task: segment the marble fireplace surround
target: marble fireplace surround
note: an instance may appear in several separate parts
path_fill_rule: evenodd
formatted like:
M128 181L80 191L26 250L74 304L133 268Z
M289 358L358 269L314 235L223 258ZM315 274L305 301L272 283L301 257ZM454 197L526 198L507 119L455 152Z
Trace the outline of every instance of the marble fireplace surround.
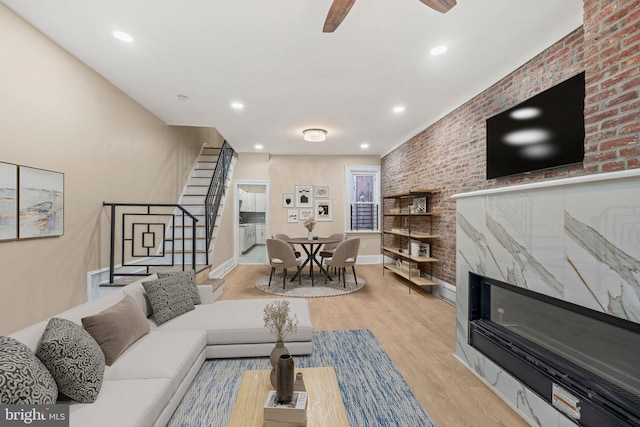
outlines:
M456 242L457 253L456 266L456 357L533 425L548 426L576 426L570 420L468 344L468 272L472 272L635 322L640 324L640 170L625 171L569 178L454 195L457 213Z

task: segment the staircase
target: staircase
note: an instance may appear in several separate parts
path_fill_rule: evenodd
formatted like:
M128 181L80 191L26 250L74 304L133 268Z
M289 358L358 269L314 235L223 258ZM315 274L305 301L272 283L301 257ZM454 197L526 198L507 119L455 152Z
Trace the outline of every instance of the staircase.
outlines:
M213 228L210 233L209 243L207 246L207 232L206 199L209 192L212 179L222 149L203 146L178 203L194 216L198 221L196 225L196 242L195 246L196 272L208 267L208 255L213 249L226 197L226 192L230 184L235 158L232 158L224 185L224 194L216 213ZM192 246L193 227L188 221L186 225L176 223L176 236L185 236L184 243L186 247L185 256L189 256L193 253ZM182 250L181 244L177 244L176 250Z
M166 271L195 269L198 274L199 283L207 279L210 266L208 262L209 254L213 249L227 193L236 159L232 148L225 142L222 148L203 146L177 204L103 203L111 208L111 243L109 283L100 286L119 286L132 281L126 277L146 276L158 271ZM116 240L120 246L120 266L115 266Z

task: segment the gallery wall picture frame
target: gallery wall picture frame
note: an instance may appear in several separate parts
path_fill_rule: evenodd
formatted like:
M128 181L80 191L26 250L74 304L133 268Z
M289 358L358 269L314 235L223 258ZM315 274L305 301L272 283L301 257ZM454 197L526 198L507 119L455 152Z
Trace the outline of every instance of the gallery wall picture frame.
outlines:
M323 199L321 200L316 200L315 205L316 221L320 222L321 221L325 221L327 222L332 221L332 200L328 199Z
M18 175L18 165L0 162L0 241L9 240L14 240L18 238Z
M313 218L313 209L300 209L299 212L299 219L300 221L304 221L310 218Z
M314 196L316 198L328 198L329 196L329 187L327 186L318 186L314 187L314 191L315 189Z
M296 185L295 189L295 193L296 201L295 199L296 208L313 208L313 186L309 185Z
M60 236L64 234L64 173L23 166L18 167L19 196L18 239L24 239Z
M299 213L297 209L288 209L287 212L287 222L290 223L295 223L299 222Z
M284 208L291 208L295 207L295 203L294 194L292 193L283 193L283 198L282 202Z

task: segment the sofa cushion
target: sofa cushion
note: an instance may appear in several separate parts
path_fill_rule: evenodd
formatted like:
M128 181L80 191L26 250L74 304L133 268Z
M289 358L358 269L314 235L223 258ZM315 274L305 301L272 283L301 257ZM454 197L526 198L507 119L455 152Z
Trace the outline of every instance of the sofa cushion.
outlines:
M147 427L156 425L156 421L170 401L171 395L171 380L164 378L157 379L104 381L100 397L95 403L87 404L71 402L69 409L70 413L70 427L112 427L116 426L137 427Z
M13 404L33 404L38 405L55 404L58 394L58 389L54 379L48 370L31 349L24 344L14 338L3 336L0 340L0 404L4 405Z
M174 276L166 278L142 282L153 311L151 318L159 325L180 315L194 309L193 299L190 293L180 284L180 280Z
M164 278L175 277L184 288L191 294L195 306L201 304L200 294L199 294L196 282L195 270L190 270L188 271L162 272L158 272L157 275L160 279Z
M100 346L105 356L105 361L107 365L112 365L122 352L141 337L148 333L150 329L146 317L132 296L128 295L125 298L111 307L94 315L82 318L82 323L85 329L95 340Z
M151 328L164 331L171 330L186 330L198 328L207 332L207 345L261 343L272 343L276 341L274 335L264 327L263 311L265 306L274 300L268 299L257 299L253 300L225 300L197 306L193 311L184 314L156 328ZM298 320L297 333L286 335L286 341L312 341L313 331L307 300L299 298L289 299L291 312L296 315Z
M172 380L172 393L175 393L178 387L186 377L189 371L196 363L199 356L203 351L206 345L206 334L200 330L189 330L187 331L153 331L135 343L123 353L116 363L105 369L105 380L163 378L168 378Z
M51 318L44 332L36 354L51 373L56 382L59 392L74 400L85 403L92 403L97 399L102 383L105 365L104 354L94 339L79 325L71 321L59 318Z

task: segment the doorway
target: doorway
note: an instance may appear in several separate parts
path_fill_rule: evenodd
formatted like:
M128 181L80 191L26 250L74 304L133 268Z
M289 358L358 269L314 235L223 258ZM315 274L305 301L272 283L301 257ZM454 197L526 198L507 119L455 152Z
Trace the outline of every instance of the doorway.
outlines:
M267 258L265 242L268 235L268 217L269 185L268 181L236 181L234 186L235 196L235 250L238 264L252 264L263 265L267 264Z

